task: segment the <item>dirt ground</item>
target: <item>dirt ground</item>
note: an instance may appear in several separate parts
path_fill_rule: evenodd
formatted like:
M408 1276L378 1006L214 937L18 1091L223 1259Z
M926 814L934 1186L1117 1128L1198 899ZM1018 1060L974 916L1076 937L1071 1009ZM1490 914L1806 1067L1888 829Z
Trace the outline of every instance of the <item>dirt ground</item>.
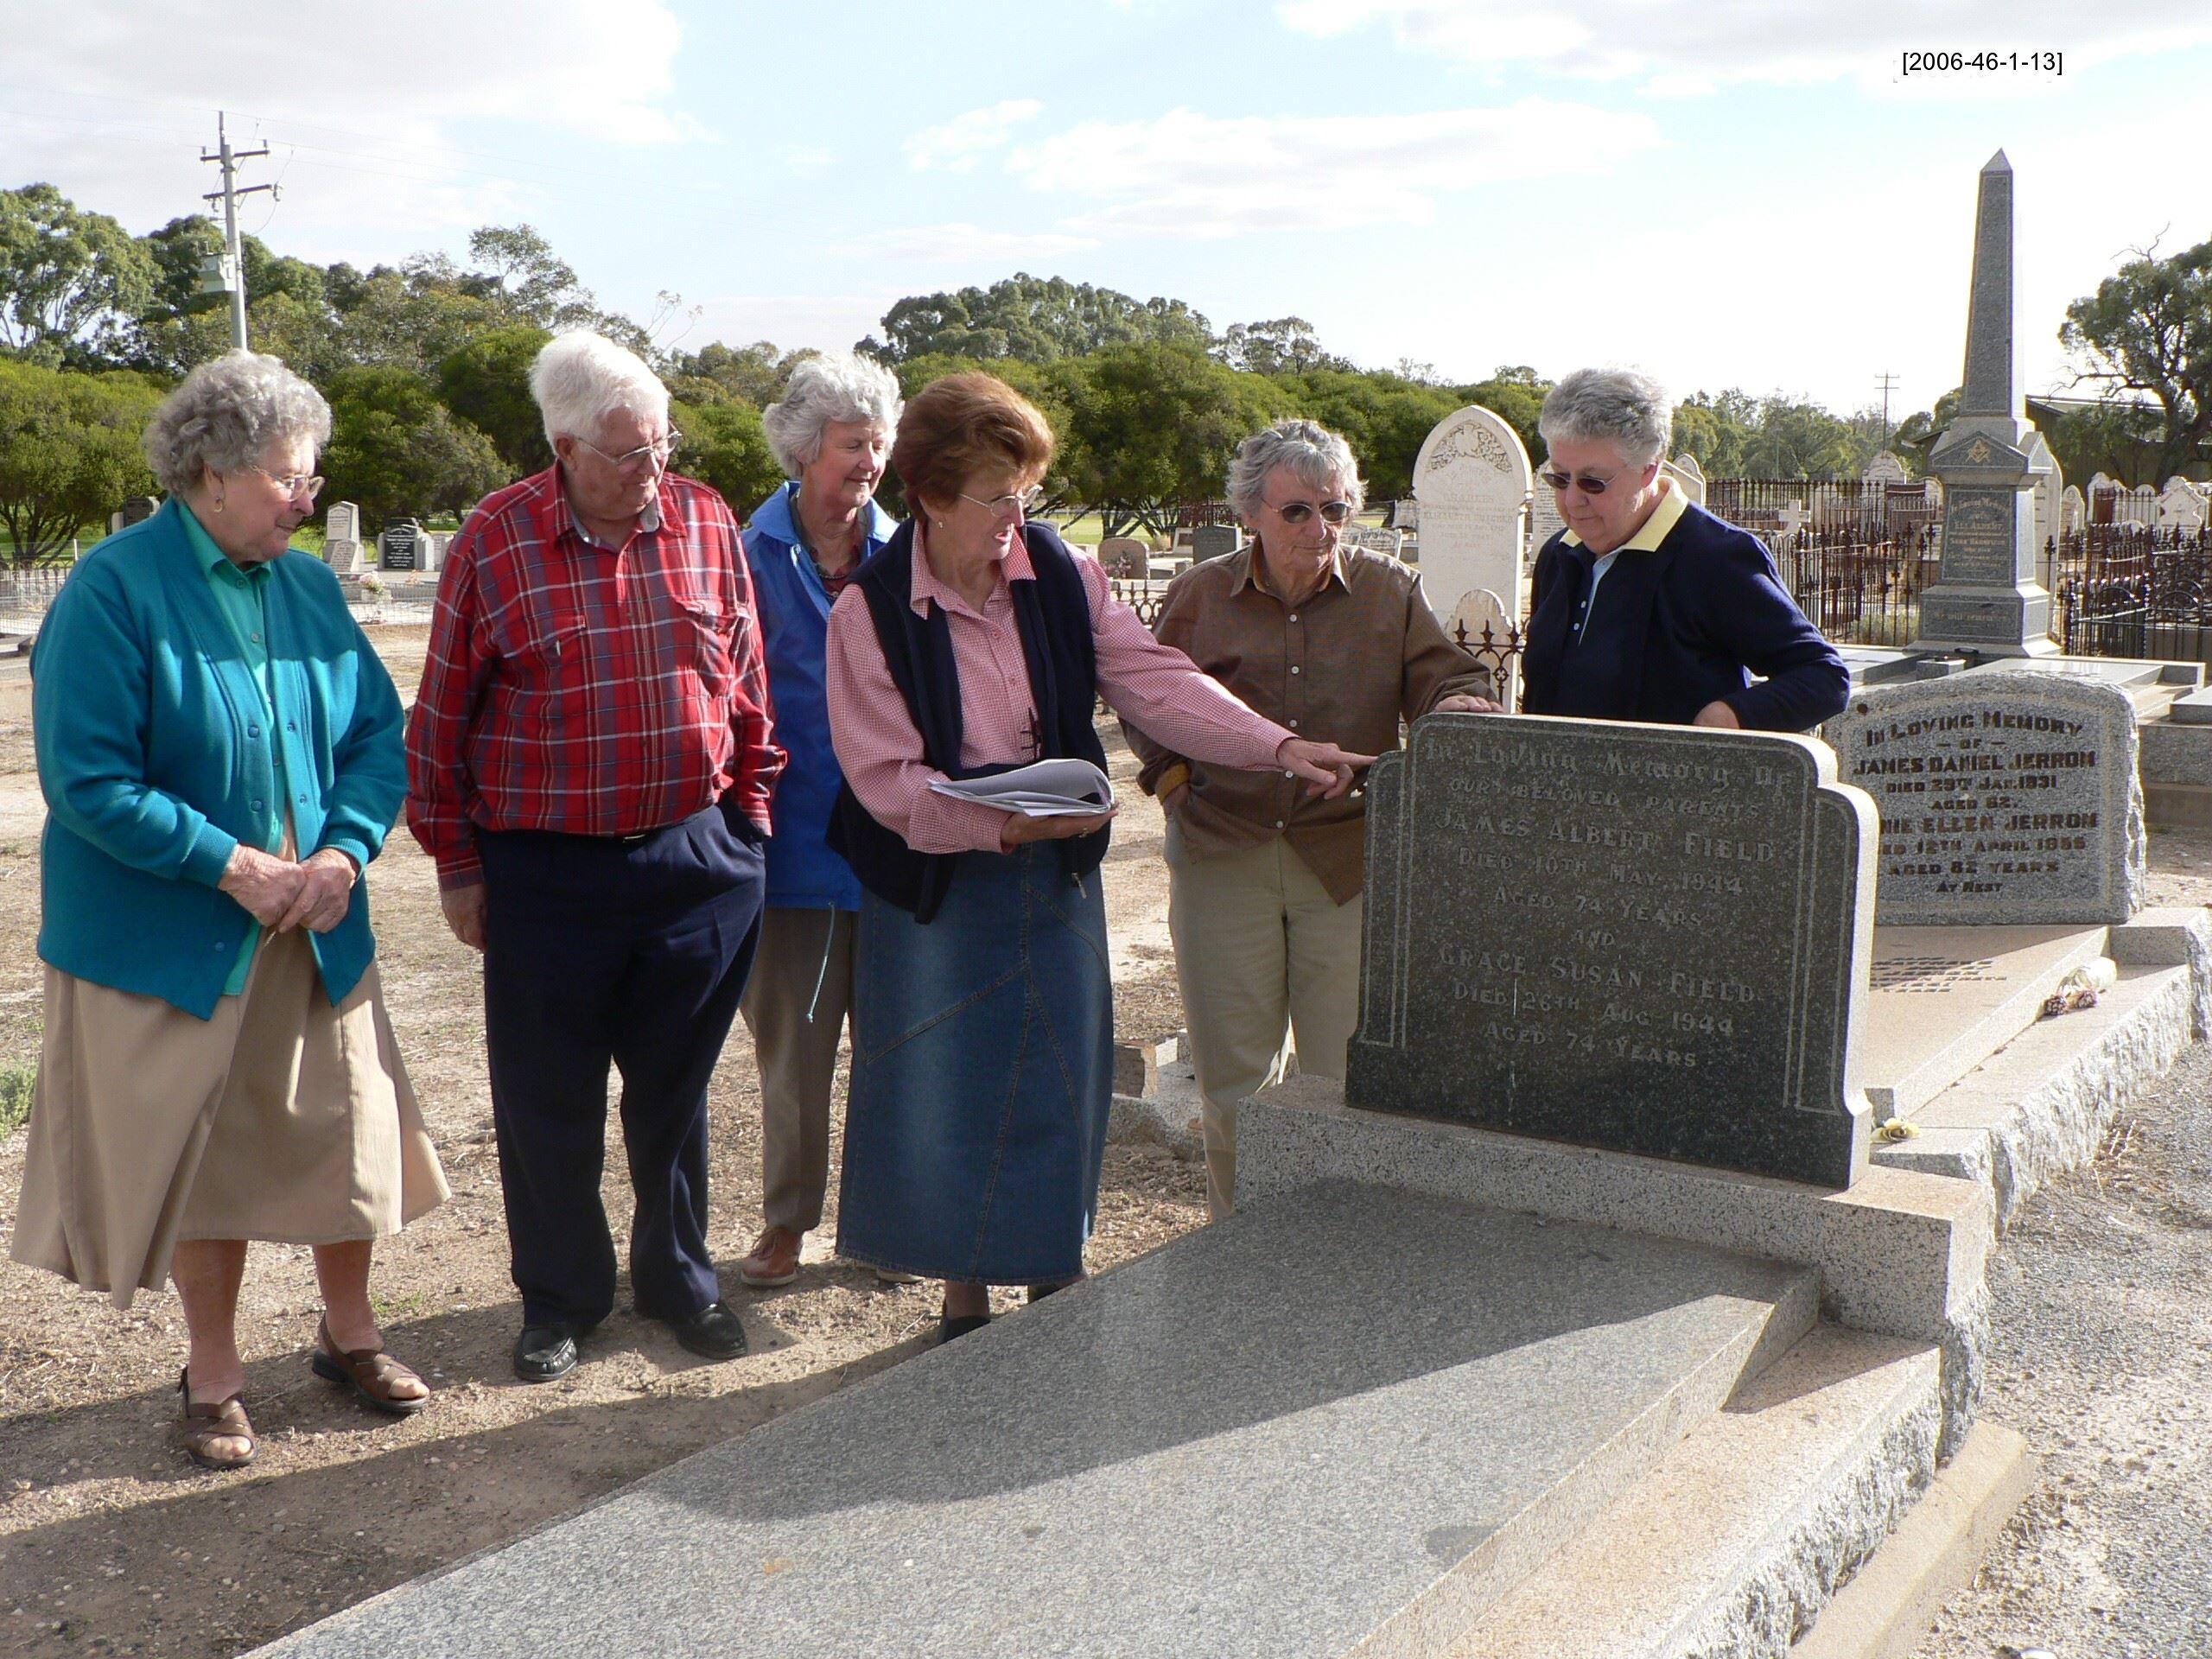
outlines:
M424 1370L440 1392L433 1409L400 1424L362 1414L307 1370L318 1305L306 1250L254 1246L239 1315L251 1410L264 1442L257 1464L240 1476L201 1473L186 1460L173 1435L183 1328L174 1294L142 1295L128 1313L43 1274L0 1261L0 1655L232 1655L461 1556L530 1530L685 1455L921 1351L936 1313L933 1287L890 1288L830 1258L824 1230L792 1287L760 1294L725 1279L753 1339L751 1357L723 1365L694 1360L658 1326L621 1311L587 1342L584 1363L560 1383L532 1388L513 1381L506 1353L520 1317L507 1270L485 1072L477 963L442 926L430 866L403 831L371 872L385 982L406 1058L454 1191L452 1201L380 1250L375 1287L391 1346ZM22 667L0 664L0 1066L35 1062L40 1037L36 846L41 822ZM1154 1038L1179 1028L1157 810L1135 789L1126 752L1112 753L1124 811L1106 874L1119 1034ZM1202 1174L1149 1148L1109 1151L1093 1269L1127 1261L1203 1220ZM760 1201L756 1077L741 1026L714 1079L714 1244L727 1264L750 1245ZM2152 903L2198 905L2212 898L2212 836L2153 834ZM2074 1588L2027 1569L1982 1585L1952 1610L1953 1628L1975 1629L1975 1597L2003 1603L2018 1632L2022 1602L2061 1605ZM378 645L404 689L419 676L423 628L378 628ZM25 1137L0 1141L0 1233L12 1232ZM2010 1548L2019 1554L2024 1529L2095 1527L2079 1510L2022 1519ZM2030 1396L2007 1413L2017 1378L1999 1370L1990 1409L2008 1421L2031 1416ZM2069 1534L2067 1559L2079 1565L2126 1541ZM605 1189L617 1226L628 1213L619 1175ZM1939 1649L1962 1659L1986 1650L1971 1639Z
M891 1287L829 1256L829 1230L811 1236L798 1282L776 1292L747 1290L728 1265L751 1245L761 1202L757 1077L741 1024L712 1085L714 1244L753 1341L752 1356L721 1365L696 1361L658 1325L621 1310L586 1342L583 1364L556 1385L519 1385L507 1358L520 1313L508 1271L484 1057L478 960L445 931L429 862L402 830L370 872L384 982L406 1060L454 1189L452 1201L379 1249L373 1287L390 1347L423 1370L439 1392L433 1409L402 1423L368 1415L308 1371L319 1305L306 1249L254 1245L238 1317L250 1408L263 1445L251 1470L230 1477L198 1471L174 1439L184 1326L175 1294L142 1294L128 1313L45 1274L0 1261L0 1655L231 1655L563 1514L701 1448L920 1351L934 1325L934 1287ZM0 1066L36 1062L42 979L35 950L40 823L23 668L0 666ZM1134 787L1134 762L1117 747L1110 753L1123 809L1106 874L1119 1034L1142 1040L1179 1029L1157 808ZM1110 1149L1090 1264L1096 1271L1142 1253L1203 1221L1203 1173L1153 1148ZM376 629L378 647L404 690L419 677L424 629ZM0 1236L12 1233L26 1136L0 1142ZM629 1212L618 1148L604 1193L620 1238Z

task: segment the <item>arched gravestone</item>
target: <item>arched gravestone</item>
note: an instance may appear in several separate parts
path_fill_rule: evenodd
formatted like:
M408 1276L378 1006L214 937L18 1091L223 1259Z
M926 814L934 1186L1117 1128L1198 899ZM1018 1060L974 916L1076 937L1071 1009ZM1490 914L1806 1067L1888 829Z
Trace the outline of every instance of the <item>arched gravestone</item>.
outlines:
M1509 711L1519 706L1519 654L1505 651L1515 626L1500 596L1486 588L1475 588L1463 594L1445 627L1447 636L1465 648L1492 672L1497 698Z
M1135 537L1107 537L1099 543L1098 558L1109 576L1128 580L1144 580L1147 575L1151 551L1148 543Z
M2065 486L2062 467L2055 454L2050 457L2049 471L2037 473L2031 489L2032 531L2037 559L2042 559L2061 533L2061 504Z
M1862 474L1863 480L1869 483L1901 484L1910 482L1910 474L1901 458L1892 452L1885 449L1879 452L1872 459Z
M1381 758L1370 772L1360 1027L1349 1049L1346 1103L1842 1188L1866 1166L1872 1112L1855 1071L1854 1034L1869 982L1877 817L1866 794L1837 783L1835 752L1808 737L1521 715L1434 715L1414 723L1408 748Z
M1662 463L1662 473L1672 480L1689 502L1699 506L1704 506L1706 497L1706 480L1701 467L1694 457L1688 453Z
M1488 409L1469 404L1439 423L1425 440L1414 464L1414 489L1420 505L1420 565L1427 601L1441 617L1449 619L1462 594L1478 587L1500 594L1517 619L1533 474L1525 448L1514 428Z

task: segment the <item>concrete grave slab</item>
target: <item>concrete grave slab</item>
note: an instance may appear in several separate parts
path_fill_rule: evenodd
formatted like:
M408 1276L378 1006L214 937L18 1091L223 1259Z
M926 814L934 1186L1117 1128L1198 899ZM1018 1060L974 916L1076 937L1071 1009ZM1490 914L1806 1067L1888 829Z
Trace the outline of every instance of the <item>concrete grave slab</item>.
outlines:
M1878 927L1874 932L1870 991L1861 1027L1860 1074L1878 1121L1911 1115L2035 1022L2044 1001L2069 976L2104 957L2107 928L2097 926Z
M1460 1659L1774 1659L1883 1542L1935 1477L1940 1412L1939 1356L1929 1346L1823 1325L1703 1423L1602 1517L1503 1599L1448 1655Z
M969 1659L1207 1655L1209 1659L1384 1659L1436 1654L1812 1326L1814 1275L1717 1250L1539 1221L1423 1196L1339 1185L1231 1219L698 1455L564 1522L331 1618L262 1650L270 1656L498 1659L580 1650L607 1659L696 1654L829 1659L879 1654Z
M1236 1198L1240 1212L1318 1183L1345 1179L1655 1236L1679 1238L1819 1269L1824 1317L1853 1328L1937 1344L1943 1351L1947 1445L1971 1423L1986 1333L1986 1263L1995 1236L1991 1193L1976 1183L1877 1164L1843 1191L1364 1109L1346 1104L1342 1085L1325 1077L1296 1077L1242 1103L1238 1111Z

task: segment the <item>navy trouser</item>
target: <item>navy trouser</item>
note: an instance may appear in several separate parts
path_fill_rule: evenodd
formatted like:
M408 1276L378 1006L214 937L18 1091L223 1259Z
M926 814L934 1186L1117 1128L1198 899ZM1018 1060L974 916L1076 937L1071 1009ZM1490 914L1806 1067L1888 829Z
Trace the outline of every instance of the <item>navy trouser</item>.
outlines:
M493 1106L515 1282L522 1295L524 1324L599 1322L613 1309L617 1262L601 1196L610 1065L623 1079L620 1108L635 1203L631 1239L632 1283L637 1310L649 1317L684 1318L721 1298L708 1246L706 1091L751 968L765 887L760 837L727 797L725 803L634 841L524 832L478 833L486 888L486 1019Z

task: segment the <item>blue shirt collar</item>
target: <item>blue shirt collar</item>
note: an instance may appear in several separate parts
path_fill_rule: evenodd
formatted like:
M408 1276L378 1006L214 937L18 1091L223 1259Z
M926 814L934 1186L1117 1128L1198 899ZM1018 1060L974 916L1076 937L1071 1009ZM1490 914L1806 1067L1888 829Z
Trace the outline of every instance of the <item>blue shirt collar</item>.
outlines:
M801 541L795 518L798 481L791 480L771 493L753 511L748 527L794 547ZM898 522L872 499L868 505L869 521L866 534L869 551L884 544L896 530Z

